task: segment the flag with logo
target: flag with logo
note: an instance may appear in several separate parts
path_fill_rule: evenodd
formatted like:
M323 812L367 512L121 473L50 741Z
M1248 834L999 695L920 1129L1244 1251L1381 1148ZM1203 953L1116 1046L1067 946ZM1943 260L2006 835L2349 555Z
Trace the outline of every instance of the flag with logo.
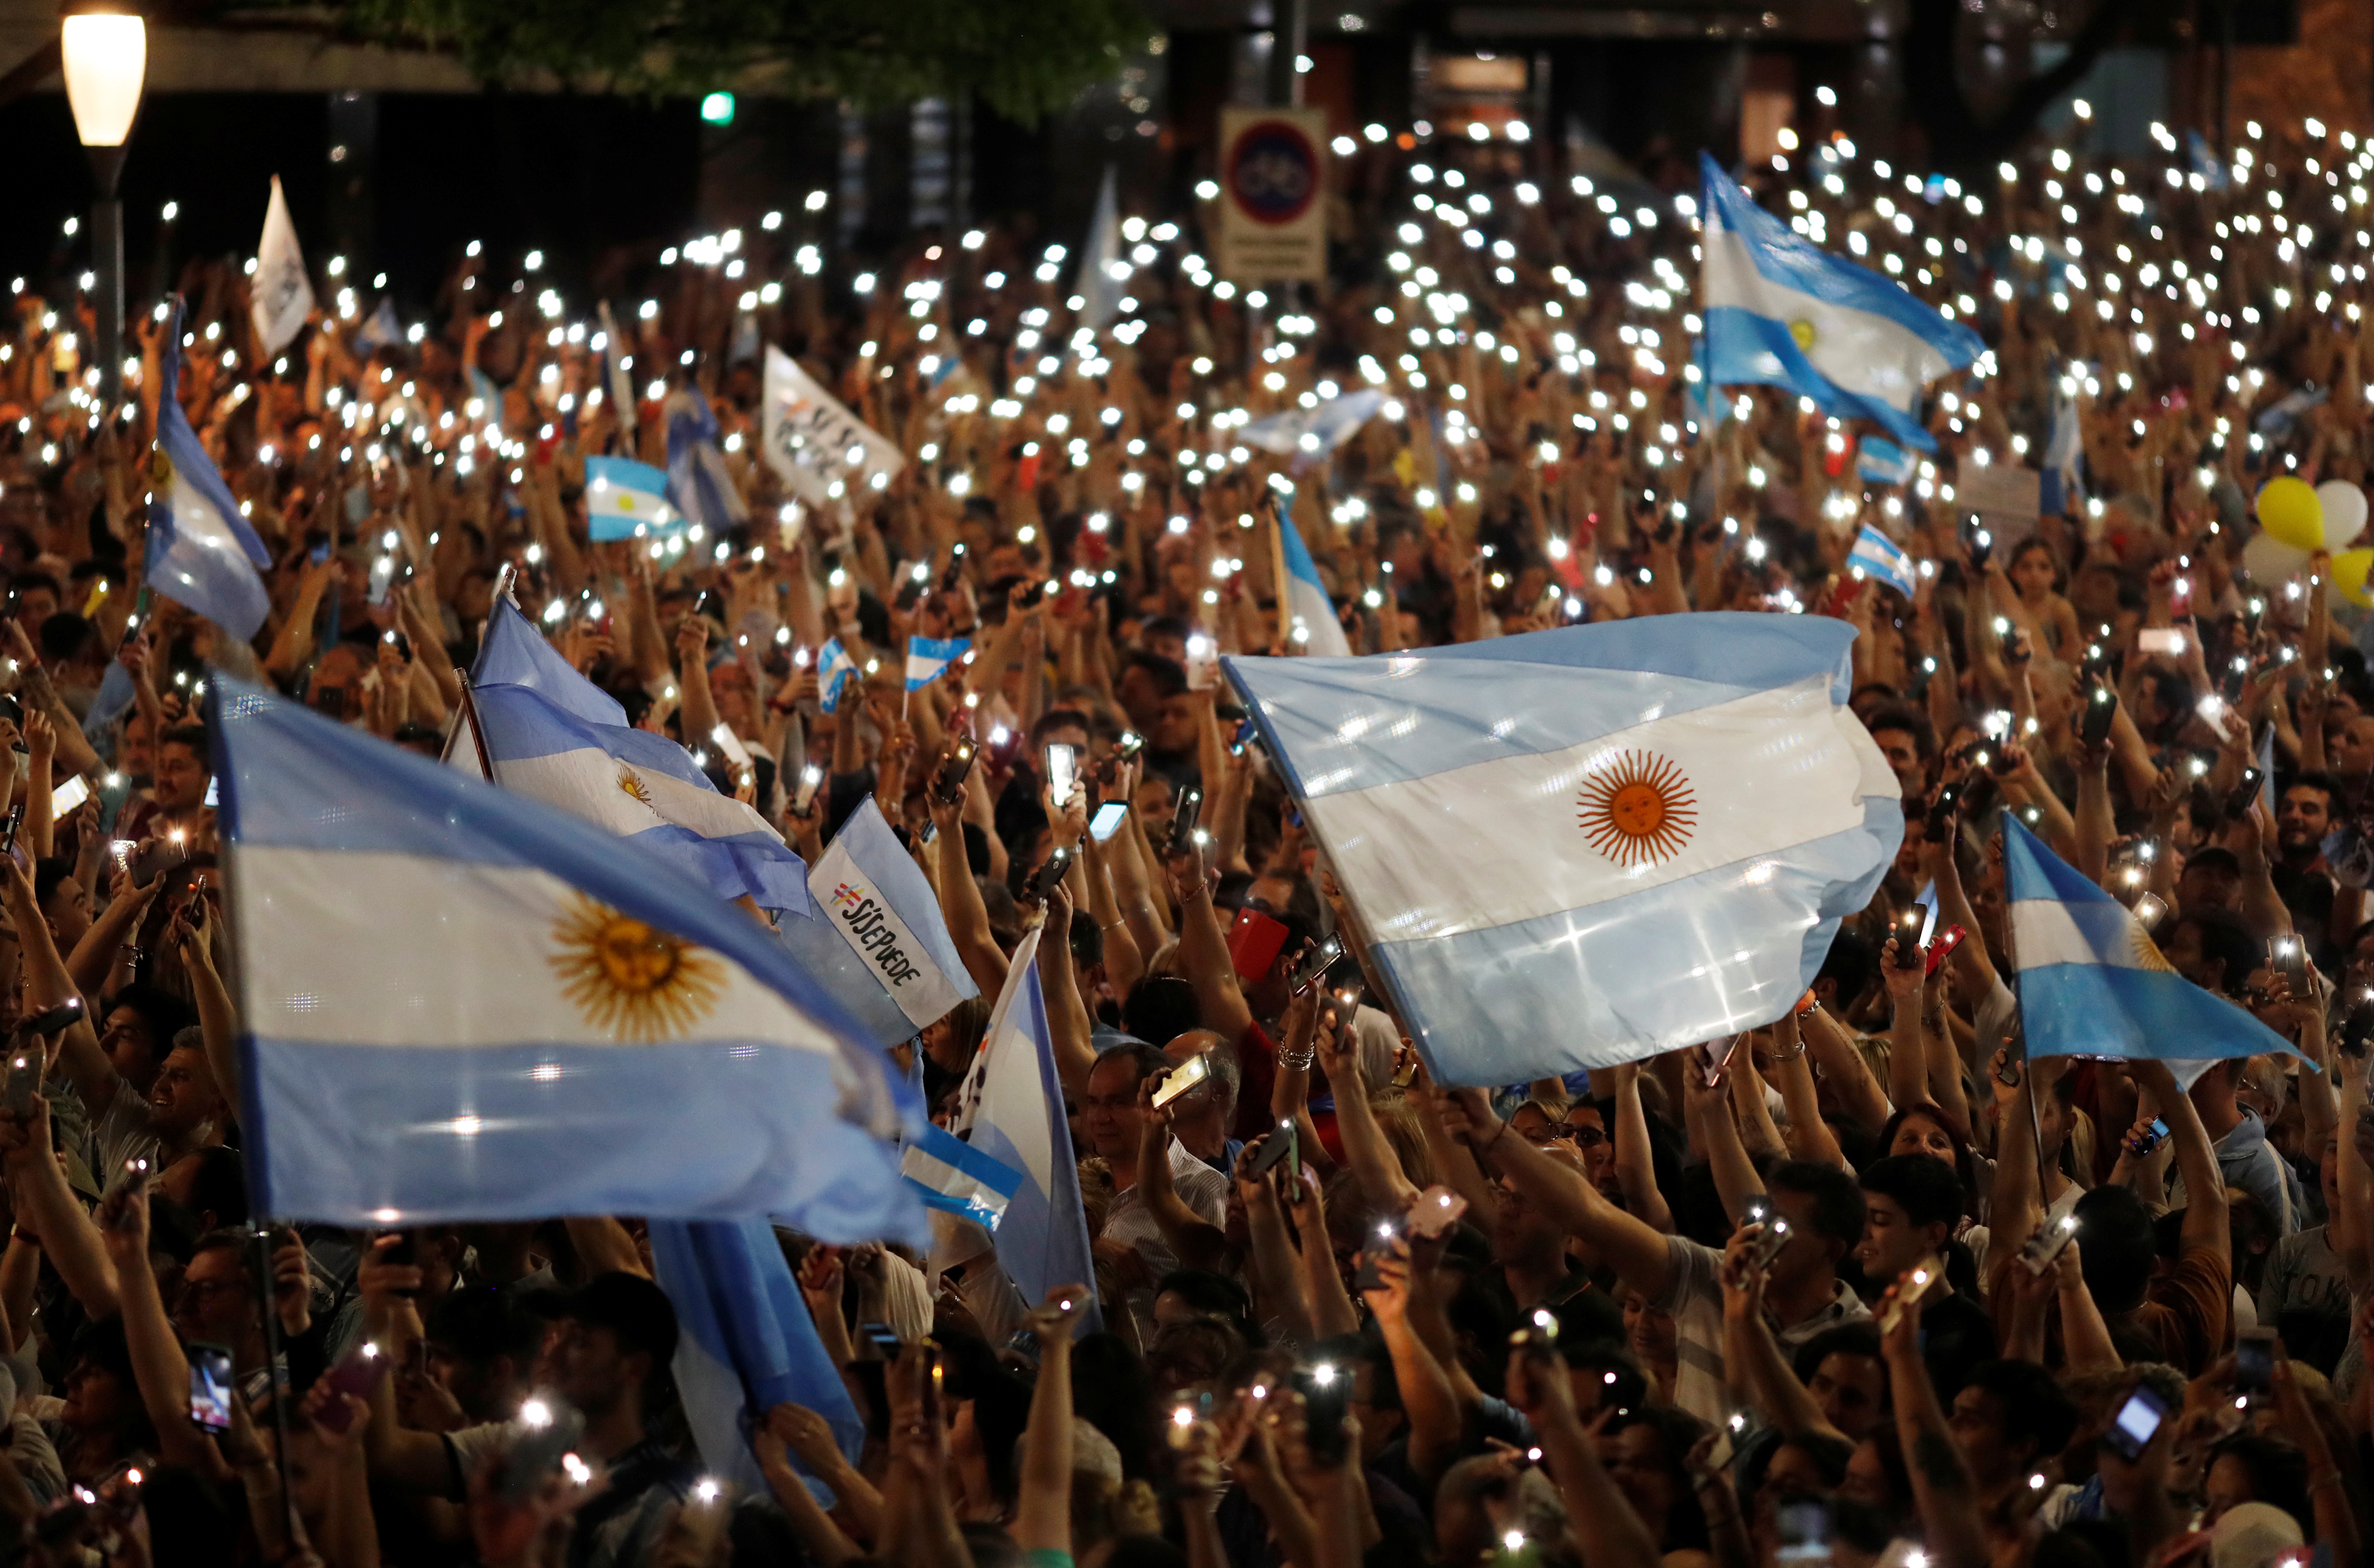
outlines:
M653 466L625 457L594 455L584 458L585 497L591 541L598 543L649 536L667 536L684 531L688 520L669 501L668 475Z
M1863 525L1848 559L1849 567L1898 590L1909 601L1917 591L1918 578L1914 564L1905 550L1871 525Z
M858 672L854 658L844 650L838 638L829 639L818 653L819 700L822 710L828 713L836 712L846 686Z
M809 904L806 913L783 915L777 936L808 973L828 987L873 1040L886 1047L911 1039L979 991L954 944L931 886L869 796L844 819L807 876Z
M1986 347L1969 325L1945 317L1884 276L1824 252L1756 205L1710 157L1702 153L1703 293L1709 377L1715 384L1776 384L1809 397L1832 415L1870 419L1899 443L1930 453L1937 447L1918 416L1925 383L1978 360Z
M251 320L261 352L266 360L279 353L301 330L315 303L298 239L277 174L272 176L266 213L251 282Z
M883 489L907 460L898 444L871 429L816 382L791 356L770 344L766 354L763 388L762 455L803 502L819 507L857 489Z
M358 1228L621 1213L693 1220L769 1215L836 1243L929 1234L890 1143L920 1113L893 1067L759 926L664 855L218 676L209 682L207 713L225 843L237 881L245 1131L257 1211Z
M1229 658L1223 661L1373 945L1372 952L1438 1081L1493 1086L1629 1061L1768 1023L1792 1005L1816 974L1842 918L1863 909L1893 859L1903 831L1898 785L1878 749L1847 706L1853 628L1829 618L1715 612L1571 627L1379 658Z
M2091 1055L2170 1061L2187 1088L2214 1060L2271 1053L2298 1056L2297 1050L2249 1011L2178 973L2131 909L2051 852L2009 812L2003 817L2011 942L2028 1056Z
M253 638L269 613L269 596L259 572L271 567L272 558L248 521L189 423L177 396L183 308L176 298L164 331L145 559L145 579L152 589L211 620L243 642Z
M482 653L468 696L495 782L621 835L641 841L726 901L748 895L760 908L804 912L809 907L805 865L753 807L722 794L677 742L627 724L624 710L570 667L506 597L498 597L488 618ZM504 672L527 678L522 682L498 679Z

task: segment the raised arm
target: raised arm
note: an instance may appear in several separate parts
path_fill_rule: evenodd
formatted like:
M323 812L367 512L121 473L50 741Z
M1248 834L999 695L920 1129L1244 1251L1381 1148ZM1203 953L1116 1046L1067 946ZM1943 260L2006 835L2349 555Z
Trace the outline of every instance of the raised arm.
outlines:
M6 864L6 893L22 954L25 1009L29 1015L57 1008L80 996L56 950L27 874L10 859ZM57 1063L76 1089L94 1122L107 1112L122 1081L100 1046L92 1022L87 1014L59 1033Z
M1074 1325L1092 1293L1086 1284L1058 1285L1029 1316L1041 1357L1017 1464L1018 1495L1011 1534L1025 1554L1046 1552L1068 1556L1072 1549L1071 1496L1074 1421L1070 1359Z
M1212 882L1206 871L1202 850L1192 845L1186 852L1171 859L1167 867L1180 909L1179 961L1196 996L1202 1024L1232 1043L1242 1039L1253 1020L1240 985L1227 943L1226 934L1211 901Z
M1798 1020L1792 1010L1775 1023L1774 1059L1780 1093L1788 1118L1787 1139L1790 1158L1811 1161L1851 1173L1836 1136L1821 1114L1817 1085L1806 1058Z
M1614 1169L1628 1211L1660 1232L1671 1234L1675 1225L1668 1202L1657 1185L1648 1125L1639 1086L1640 1064L1628 1062L1607 1070L1612 1084ZM1792 1019L1789 1038L1793 1043L1795 1036ZM1797 1111L1792 1106L1792 1135Z
M949 805L934 796L930 807L937 831L936 839L942 913L966 968L983 996L994 996L1003 989L1008 961L990 931L987 912L966 855L960 807Z
M2188 1094L2179 1088L2168 1065L2156 1059L2141 1057L2130 1067L2138 1081L2153 1091L2160 1118L2169 1126L2178 1167L2185 1185L2186 1207L2180 1243L2185 1249L2204 1248L2213 1252L2231 1278L2231 1252L2226 1189L2213 1144Z
M1348 1162L1370 1205L1381 1215L1404 1212L1417 1194L1376 1119L1359 1062L1359 1050L1348 1019L1338 1020L1331 1008L1317 1031L1314 1045L1334 1097L1336 1126ZM1296 1006L1317 1011L1310 998L1298 997Z
M1947 1425L1921 1352L1918 1303L1902 1310L1894 1326L1882 1328L1882 1348L1891 1384L1897 1429L1933 1560L1952 1568L1989 1568L1987 1538L1979 1511L1976 1485L1969 1468ZM1883 1325L1903 1285L1891 1288L1881 1312Z

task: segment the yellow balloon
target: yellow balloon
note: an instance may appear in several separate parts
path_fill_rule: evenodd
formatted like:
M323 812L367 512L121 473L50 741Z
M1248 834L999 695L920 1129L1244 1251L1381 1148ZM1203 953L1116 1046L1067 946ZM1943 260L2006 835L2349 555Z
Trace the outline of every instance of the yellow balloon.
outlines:
M2286 476L2270 480L2258 494L2254 507L2262 528L2274 537L2299 549L2313 551L2324 548L2322 504L2312 487L2297 477Z
M2368 595L2368 582L2370 569L2374 569L2374 549L2360 548L2341 552L2332 558L2331 567L2332 585L2349 602L2361 607L2374 608L2374 595Z

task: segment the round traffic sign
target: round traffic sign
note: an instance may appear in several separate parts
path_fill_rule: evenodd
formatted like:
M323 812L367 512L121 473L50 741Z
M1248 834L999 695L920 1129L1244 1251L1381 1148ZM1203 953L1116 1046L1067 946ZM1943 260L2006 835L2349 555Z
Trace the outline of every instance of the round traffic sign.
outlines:
M1259 120L1242 128L1228 149L1223 169L1233 201L1248 217L1265 225L1283 225L1295 221L1308 210L1320 192L1320 152L1309 136L1291 120Z

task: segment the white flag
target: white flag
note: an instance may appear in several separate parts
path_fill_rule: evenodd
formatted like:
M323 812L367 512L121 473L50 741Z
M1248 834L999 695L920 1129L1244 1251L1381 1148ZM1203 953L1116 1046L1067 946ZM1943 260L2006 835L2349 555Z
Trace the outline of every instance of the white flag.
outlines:
M270 358L296 337L314 305L314 297L279 180L276 175L272 178L270 196L251 288L252 319L261 354Z
M864 424L814 381L790 356L770 344L767 351L764 382L763 440L765 458L802 500L816 507L862 488L880 489L906 460L897 444ZM836 496L836 480L843 487Z
M1118 313L1122 291L1121 280L1131 270L1122 259L1117 208L1115 171L1110 163L1105 169L1082 254L1075 289L1086 301L1076 320L1093 331L1102 332Z

